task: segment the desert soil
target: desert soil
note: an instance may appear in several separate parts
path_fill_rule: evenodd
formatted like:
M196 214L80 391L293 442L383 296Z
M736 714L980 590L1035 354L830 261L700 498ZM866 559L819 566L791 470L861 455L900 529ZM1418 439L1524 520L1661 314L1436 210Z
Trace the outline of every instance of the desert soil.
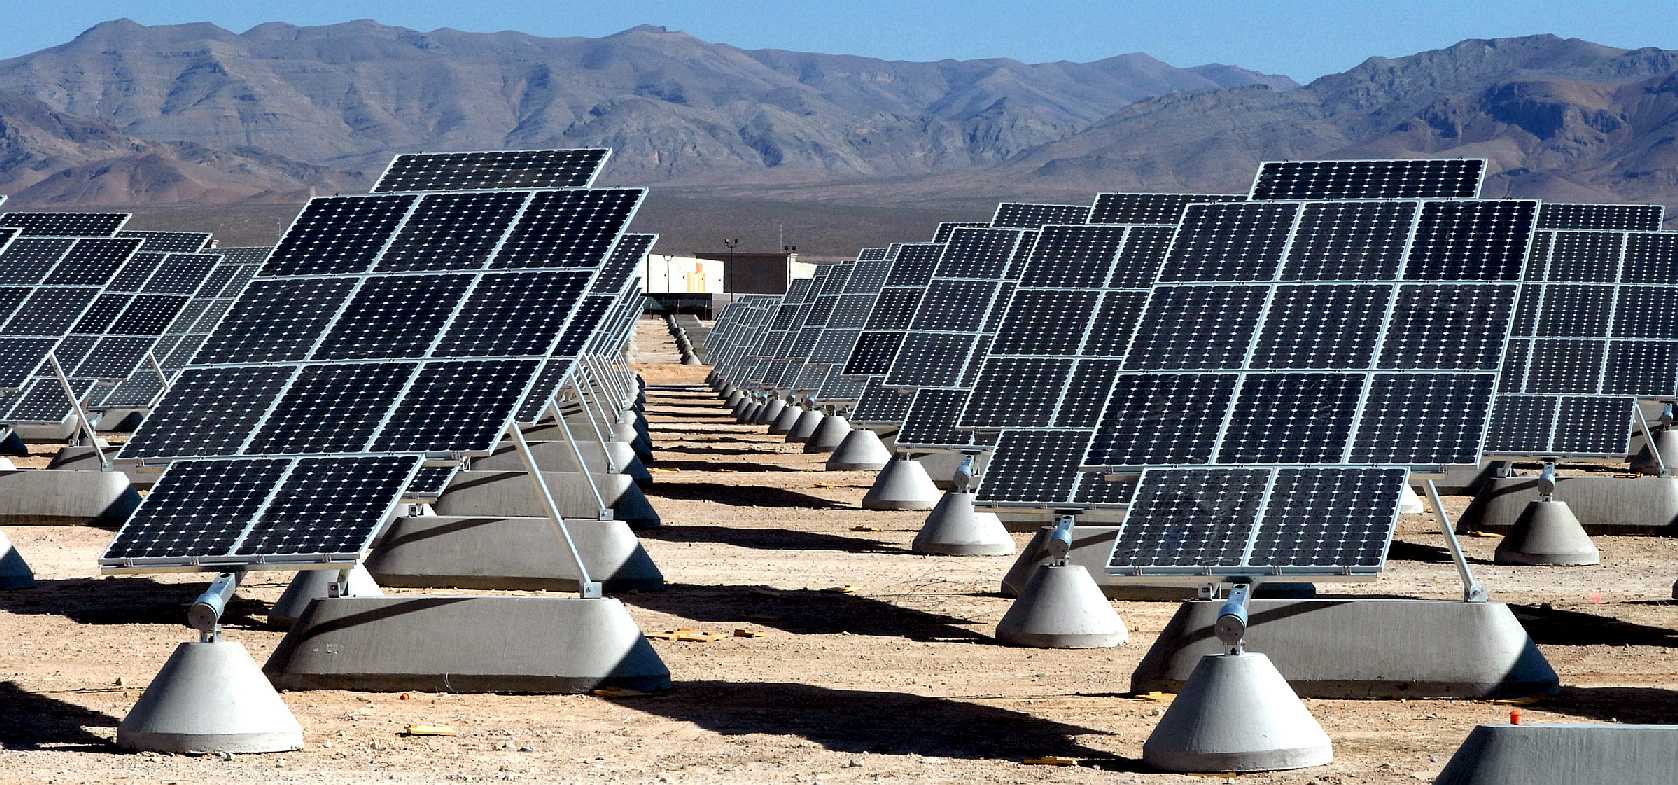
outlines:
M666 591L621 595L644 631L692 628L725 634L713 643L654 640L677 685L666 695L628 697L296 692L283 695L307 732L307 749L287 754L200 757L126 753L113 746L114 728L174 647L194 634L183 625L183 608L207 582L203 576L99 577L95 562L111 532L84 526L9 526L6 532L36 570L39 588L0 595L0 782L117 783L588 782L816 782L1383 783L1430 782L1474 724L1506 721L1513 706L1503 702L1309 700L1306 705L1333 738L1338 758L1328 767L1271 774L1195 777L1147 772L1139 751L1169 697L1128 694L1129 675L1177 604L1117 602L1133 633L1130 645L1112 650L1052 651L1000 647L991 633L1010 602L997 592L1009 558L930 558L907 551L924 514L861 511L870 472L823 472L823 460L757 428L737 425L700 384L706 368L679 366L660 322L643 321L639 335L641 370L651 389L647 409L658 458L650 495L666 525L642 539L670 583ZM1561 694L1519 707L1526 721L1670 722L1678 687L1674 604L1666 599L1678 570L1678 542L1662 538L1596 537L1604 566L1588 568L1508 568L1489 564L1496 539L1469 537L1464 542L1495 599L1511 603L1564 681ZM1325 591L1449 599L1461 590L1431 519L1405 518L1386 575L1375 585L1324 586ZM262 662L282 636L261 623L285 576L257 573L247 582L229 616L230 634ZM450 724L456 736L407 737L402 730L414 723ZM1077 766L1051 767L1025 762L1045 755L1073 759Z

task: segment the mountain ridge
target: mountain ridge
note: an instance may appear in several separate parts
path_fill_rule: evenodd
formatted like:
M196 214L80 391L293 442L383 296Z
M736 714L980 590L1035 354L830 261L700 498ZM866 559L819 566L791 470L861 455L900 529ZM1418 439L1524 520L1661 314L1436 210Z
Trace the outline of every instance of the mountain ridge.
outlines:
M310 193L362 190L395 152L598 145L616 150L603 182L648 185L687 209L718 204L718 225L762 225L767 204L803 205L815 223L857 221L857 236L881 219L852 205L977 214L997 200L1085 198L1099 190L1245 191L1258 161L1281 158L1476 156L1491 161L1485 193L1580 201L1655 201L1678 206L1678 51L1618 48L1552 35L1470 40L1402 57L1376 57L1306 84L1225 64L1174 67L1140 52L1085 62L1024 63L1008 59L897 61L851 55L739 48L650 24L598 38L548 38L516 32L417 31L366 20L311 27L270 21L238 34L209 23L157 26L113 19L55 47L0 61L0 188L22 206L295 203ZM692 237L666 238L702 247L709 237L698 223L684 223ZM846 243L844 233L809 229L827 242ZM792 209L776 209L775 236Z

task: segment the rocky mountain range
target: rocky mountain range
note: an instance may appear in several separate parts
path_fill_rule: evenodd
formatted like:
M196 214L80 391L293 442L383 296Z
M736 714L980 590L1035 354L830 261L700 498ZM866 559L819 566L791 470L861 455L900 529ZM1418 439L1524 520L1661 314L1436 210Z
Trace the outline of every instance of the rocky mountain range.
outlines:
M121 19L97 26L62 45L0 62L0 189L24 205L296 204L309 193L364 188L394 152L604 144L615 149L609 182L646 184L687 206L710 204L722 214L711 224L746 224L768 213L809 213L814 223L844 222L844 209L867 207L876 227L882 206L975 215L998 199L1085 199L1097 189L1244 190L1258 160L1304 157L1477 156L1492 162L1486 192L1575 201L1678 201L1678 51L1619 49L1550 36L1465 41L1445 49L1366 63L1305 85L1225 64L1178 68L1137 53L1086 63L1027 64L1004 59L920 63L772 50L744 50L647 25L602 38L543 38L517 33L421 32L364 21L320 27L265 24L239 34L206 24L149 27ZM821 244L870 241L828 230Z

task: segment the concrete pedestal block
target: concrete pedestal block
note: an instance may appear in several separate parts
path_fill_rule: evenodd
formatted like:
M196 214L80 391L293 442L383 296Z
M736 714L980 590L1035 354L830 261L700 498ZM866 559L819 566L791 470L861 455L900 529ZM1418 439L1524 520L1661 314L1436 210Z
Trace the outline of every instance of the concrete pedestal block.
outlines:
M724 397L724 404L731 409L745 396L737 390L731 390Z
M916 553L957 556L1003 556L1014 552L1014 541L995 514L974 510L974 492L952 492L946 492L929 514L923 526L912 541L911 550Z
M78 432L75 418L68 415L59 423L25 423L12 426L16 434L26 443L43 444L63 443L68 441Z
M1267 653L1299 696L1319 698L1491 698L1532 696L1556 691L1559 680L1545 658L1505 604L1429 600L1329 599L1291 600L1251 599L1246 647ZM1222 601L1192 601L1183 604L1139 664L1130 682L1133 692L1178 691L1204 655L1222 653L1224 649L1212 630Z
M580 446L584 465L593 473L616 473L631 477L640 487L649 487L653 481L652 476L629 445L623 442L589 443L585 442ZM571 445L564 442L545 442L527 442L538 465L545 471L576 471L576 460ZM514 445L503 445L491 455L473 460L471 465L474 470L522 471L524 467L522 456ZM619 468L614 472L609 471L606 458L602 453L602 447L612 455L612 463Z
M1619 785L1670 785L1678 776L1678 726L1656 725L1586 724L1526 724L1518 725L1480 725L1474 729L1434 781L1435 785L1580 785L1586 782Z
M315 601L279 645L263 669L275 685L288 690L331 689L373 691L581 693L603 688L655 691L670 688L669 671L640 632L626 608L616 600L545 597L432 596L397 598L338 598Z
M1245 772L1283 770L1325 765L1333 761L1332 745L1328 737L1264 654L1249 652L1238 654L1219 654L1202 657L1181 694L1174 699L1142 748L1144 762L1155 769L1182 772Z
M1586 532L1595 535L1627 535L1664 536L1678 532L1678 478L1636 477L1564 477L1557 481L1552 499L1566 503ZM1530 503L1540 498L1538 483L1535 477L1489 478L1456 523L1459 532L1479 531L1504 532L1512 528Z
M428 516L398 518L375 545L365 565L379 583L387 587L544 591L577 591L580 582L564 546L547 518ZM663 589L663 575L624 521L567 520L567 528L592 579L602 582L608 592Z
M817 423L803 449L806 454L825 453L835 451L851 431L850 424L844 416L837 414L825 416Z
M29 454L27 445L15 431L7 430L0 438L0 456L24 457Z
M331 596L332 586L339 578L341 570L303 570L297 572L282 594L270 608L267 617L269 625L278 628L289 628L313 600ZM380 597L383 593L376 581L362 565L357 565L350 570L347 582L348 593L343 596Z
M998 641L1012 645L1042 648L1106 648L1122 645L1128 641L1128 629L1116 611L1095 585L1084 567L1072 565L1049 565L1038 570L999 622L996 633Z
M68 470L18 470L0 473L0 520L12 524L42 523L60 525L70 523L115 526L126 520L140 502L140 497L126 476L120 472Z
M924 466L916 460L894 457L880 472L862 500L862 509L877 510L931 510L938 500L939 495Z
M1658 451L1661 461L1656 461L1648 441L1640 439L1641 445L1635 449L1628 465L1632 471L1655 476L1663 465L1669 473L1678 474L1678 429L1668 428L1653 432L1655 447Z
M814 410L808 410L799 405L793 404L785 404L771 417L767 417L768 433L772 435L790 435L801 419Z
M789 428L784 431L789 443L807 443L818 427L828 417L820 411L813 409L803 409ZM775 433L775 429L771 429L771 433Z
M3 532L0 532L0 590L26 589L35 587L34 576L26 561Z
M764 406L755 413L750 420L751 424L770 426L783 412L786 408L785 400L778 398L772 398L765 402Z
M174 753L262 753L300 749L304 742L302 729L275 690L242 645L234 641L183 643L178 647L117 728L116 743L125 749Z
M1495 550L1494 562L1500 564L1527 565L1594 565L1600 562L1599 552L1565 502L1552 499L1540 499L1529 503L1512 528Z
M459 472L433 506L437 515L481 517L545 517L546 512L528 475L521 471L472 471ZM647 498L627 475L616 474L592 474L594 481L617 520L623 520L635 531L661 526L661 520ZM584 476L575 472L544 471L544 477L565 519L598 519L597 503Z
M67 446L58 451L48 465L47 470L64 470L103 471L101 462L93 447L77 446ZM116 469L126 476L136 490L149 490L159 476L160 472L142 472L132 469ZM121 446L110 446L105 449L106 456L114 459Z
M852 428L829 457L825 465L827 471L864 470L878 470L884 467L893 457L881 441L879 436L871 430L860 428Z

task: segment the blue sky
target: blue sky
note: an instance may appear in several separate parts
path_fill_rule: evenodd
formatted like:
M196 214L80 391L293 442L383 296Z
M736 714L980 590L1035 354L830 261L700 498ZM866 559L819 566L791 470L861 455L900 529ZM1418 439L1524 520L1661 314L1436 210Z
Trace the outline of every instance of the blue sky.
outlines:
M1146 52L1179 67L1219 61L1305 80L1346 69L1371 56L1399 56L1475 37L1501 37L1547 32L1628 48L1651 46L1678 50L1678 3L1671 0L1463 0L1428 2L1345 0L1179 0L1163 2L1004 0L803 0L718 2L706 0L568 2L564 0L287 0L278 3L217 0L77 0L64 5L14 0L5 4L6 32L0 39L0 56L9 57L60 43L102 20L125 16L149 25L208 20L238 32L264 21L323 24L363 18L424 30L445 27L474 31L515 30L546 36L601 36L638 24L660 24L710 40L748 48L775 48L918 60L1006 56L1031 62L1059 60L1087 61L1125 52Z

